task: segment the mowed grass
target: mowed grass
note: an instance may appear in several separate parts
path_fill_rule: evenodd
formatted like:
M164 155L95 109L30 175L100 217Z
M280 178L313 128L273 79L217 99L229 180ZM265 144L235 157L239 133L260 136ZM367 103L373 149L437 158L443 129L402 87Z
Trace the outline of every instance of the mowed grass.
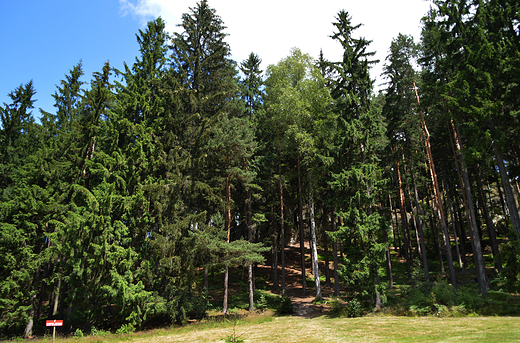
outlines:
M92 343L97 342L131 342L140 343L155 342L159 343L180 342L224 342L225 337L232 334L234 330L246 342L268 342L305 343L328 342L501 342L520 342L520 317L461 317L457 318L415 317L402 317L372 316L357 318L332 318L325 316L310 319L294 316L279 317L266 313L240 319L234 329L233 321L223 322L209 321L182 327L155 330L125 335L111 335L103 337L93 337L57 339L57 342L69 343L76 342ZM52 338L40 340L51 342Z

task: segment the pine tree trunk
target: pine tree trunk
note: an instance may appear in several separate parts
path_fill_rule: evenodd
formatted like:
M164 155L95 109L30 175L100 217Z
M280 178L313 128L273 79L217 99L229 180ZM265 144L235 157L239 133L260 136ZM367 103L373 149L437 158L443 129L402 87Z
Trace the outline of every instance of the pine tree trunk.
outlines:
M255 310L254 305L254 290L253 283L254 285L253 278L253 265L251 262L248 267L248 274L249 294L249 311L252 312Z
M400 170L400 165L397 161L397 176L398 190L399 208L401 216L401 222L403 230L403 242L405 254L407 274L409 279L411 279L411 267L410 262L411 264L409 253L407 236L406 234L408 226L407 213L406 211L405 196L403 188Z
M203 286L206 292L209 292L208 277L209 271L209 267L207 266L204 267L203 282Z
M438 180L431 149L430 136L422 111L419 110L423 132L423 137L426 149L431 180L433 185L434 195L434 206L440 221L445 247L446 255L450 273L450 276L453 287L456 287L456 277L453 263L449 232L447 226L447 221L444 212ZM419 97L417 92L417 88L414 81L414 88L416 95L418 104L420 105Z
M393 278L392 269L391 258L389 240L388 236L388 232L385 230L383 230L385 244L386 246L385 252L386 258L386 263L387 275L389 282L389 288L393 288Z
M481 170L479 165L477 165L477 192L481 206L482 210L483 210L490 241L491 246L494 259L494 264L496 271L500 272L502 269L502 263L500 259L495 227L492 219L490 213L487 201L484 195L482 180Z
M476 226L476 215L475 215L468 172L465 164L465 160L458 126L452 119L452 125L455 145L459 159L461 173L462 175L464 191L466 203L466 211L469 212L469 218L470 223L469 227L473 249L474 260L477 273L477 279L483 296L487 297L489 287L486 276L485 268L478 230Z
M276 229L276 225L273 225L273 237L272 258L272 263L273 289L275 291L277 291L279 287L278 276L278 268L277 270L278 264L278 234Z
M459 247L460 243L458 238L457 227L458 225L454 214L453 207L451 201L449 193L446 198L447 202L447 206L449 211L453 227L454 237L455 241L456 253L459 265L459 268L463 268L464 266L461 256L460 249Z
M520 240L520 218L518 210L511 186L509 180L502 155L498 148L496 142L493 142L493 147L494 147L497 165L499 170L505 195L506 204L509 211L509 214L513 228L516 233L517 237L516 238Z
M425 243L424 231L423 230L422 219L420 216L420 203L417 188L413 166L412 165L411 170L412 180L414 188L414 196L416 211L417 224L417 228L419 236L419 242L422 252L421 256L423 261L423 268L426 282L430 282L429 273L429 268L427 255Z
M228 312L228 290L229 272L229 268L226 264L225 270L224 281L224 290L223 309L223 313L225 316Z

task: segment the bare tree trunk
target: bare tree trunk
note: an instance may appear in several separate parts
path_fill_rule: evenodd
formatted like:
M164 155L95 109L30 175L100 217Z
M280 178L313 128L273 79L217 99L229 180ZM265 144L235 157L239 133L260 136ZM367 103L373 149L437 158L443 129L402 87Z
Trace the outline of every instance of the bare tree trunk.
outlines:
M312 249L311 254L312 259L312 263L314 267L314 275L316 291L316 300L321 301L322 299L321 285L319 277L319 271L317 249L317 245L315 225L314 210L314 206L312 190L312 186L309 186L310 189L309 194L309 211L311 231Z
M477 165L477 191L482 210L483 210L490 241L491 246L494 259L494 264L496 271L500 272L502 269L502 263L499 256L499 252L498 245L496 237L496 232L494 224L490 214L488 204L484 195L482 180L481 170L479 165Z
M487 281L485 268L478 230L476 226L476 215L475 215L472 197L468 172L466 166L458 126L452 118L451 124L452 124L455 145L459 159L464 188L464 192L467 202L466 207L466 211L469 212L469 218L470 223L469 227L470 231L476 270L477 272L477 279L483 296L487 298L489 286Z
M273 237L272 258L272 263L273 289L275 291L277 291L279 287L278 276L278 234L276 229L276 225L273 225Z
M412 180L414 187L414 197L416 210L417 224L417 228L419 236L419 242L422 252L421 256L423 261L423 268L426 282L430 282L429 273L429 268L427 255L425 243L424 231L423 230L422 219L420 215L420 204L414 172L413 166L412 164L411 170Z
M324 251L325 265L325 269L326 287L331 288L330 273L329 262L330 264L329 258L329 254L328 237L326 233L324 233L323 236Z
M509 214L513 228L516 233L518 239L520 240L520 218L518 210L511 186L509 180L502 155L495 141L493 141L493 147L494 147L497 165L499 170L505 195L507 207L509 211Z
M452 222L455 241L456 253L459 265L459 268L463 268L464 264L463 264L459 247L459 241L457 231L457 222L454 213L449 193L446 197L447 203L447 204L451 219Z
M428 160L430 175L433 186L434 196L434 207L438 215L441 226L445 247L446 255L450 273L451 282L454 287L456 287L456 277L453 263L449 232L447 226L447 221L444 212L439 186L430 143L430 135L422 111L419 110L423 132L423 137L425 144ZM414 88L416 95L419 106L420 102L416 86L414 81Z
M307 293L306 286L306 281L305 258L304 234L303 217L303 210L302 197L301 184L300 161L299 154L297 160L298 182L298 218L300 233L300 240L301 262L302 289L302 293L305 295Z
M229 272L229 268L226 264L225 270L224 281L224 292L223 309L223 313L224 315L228 313L228 292Z
M32 336L33 332L34 318L35 314L36 302L37 296L36 291L38 288L39 278L40 274L40 270L39 266L38 266L33 275L34 276L33 283L33 288L35 291L33 295L31 297L31 305L28 316L28 320L24 331L24 337L28 338Z
M278 165L279 172L279 176L280 198L280 216L281 238L281 266L282 276L281 274L282 282L282 297L285 293L286 286L285 277L285 236L284 213L283 189L281 167L280 161ZM280 147L279 148L280 151Z
M338 267L338 250L337 239L334 239L333 244L333 253L334 275L334 296L339 296L340 294L339 282ZM335 206L332 210L332 231L335 232L337 231L337 226L336 209Z
M230 243L230 236L231 214L230 210L231 204L231 177L229 174L226 179L226 202L225 219L225 223L227 232L227 236L226 243ZM226 264L224 279L224 289L223 310L223 314L227 314L228 310L228 290L229 272L229 268ZM229 169L229 157L226 157L226 169Z
M208 277L209 271L209 267L207 266L204 267L203 282L203 286L206 292L209 292Z
M401 222L403 230L403 241L405 254L407 274L409 279L411 279L411 269L409 251L408 245L407 234L406 235L408 224L406 208L404 191L403 189L399 162L397 162L397 174L398 190L399 208L401 216Z

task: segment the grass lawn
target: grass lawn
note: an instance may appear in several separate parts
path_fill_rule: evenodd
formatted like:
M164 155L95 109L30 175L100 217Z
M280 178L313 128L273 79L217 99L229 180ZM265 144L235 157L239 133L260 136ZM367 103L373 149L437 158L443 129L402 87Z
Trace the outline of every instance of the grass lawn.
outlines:
M270 313L253 315L240 319L235 328L233 321L226 322L218 321L205 321L193 325L148 331L125 335L91 336L80 338L57 339L57 342L69 343L76 342L94 343L130 342L140 343L155 342L159 343L176 342L225 342L225 338L235 332L246 342L282 342L286 343L347 342L504 342L520 342L520 317L461 317L457 318L413 317L371 316L357 318L332 318L325 316L308 319L296 316L274 316ZM48 337L37 341L44 342L52 342L52 338Z

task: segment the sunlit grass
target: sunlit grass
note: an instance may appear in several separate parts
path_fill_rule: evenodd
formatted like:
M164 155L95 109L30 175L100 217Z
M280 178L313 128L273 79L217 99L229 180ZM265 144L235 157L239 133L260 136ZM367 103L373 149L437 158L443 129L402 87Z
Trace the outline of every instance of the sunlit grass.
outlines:
M465 317L461 318L409 317L397 317L381 315L358 318L330 318L325 316L309 319L294 316L276 317L271 313L265 313L239 318L236 330L246 342L292 342L296 343L313 342L446 342L518 342L520 338L520 319L516 317ZM65 343L80 342L107 342L134 342L138 343L153 342L222 342L224 337L230 334L233 327L233 322L224 320L208 320L199 323L182 327L174 327L167 329L160 329L128 335L111 335L103 337L93 337L60 339L56 341ZM47 338L41 342L49 342L53 340Z

